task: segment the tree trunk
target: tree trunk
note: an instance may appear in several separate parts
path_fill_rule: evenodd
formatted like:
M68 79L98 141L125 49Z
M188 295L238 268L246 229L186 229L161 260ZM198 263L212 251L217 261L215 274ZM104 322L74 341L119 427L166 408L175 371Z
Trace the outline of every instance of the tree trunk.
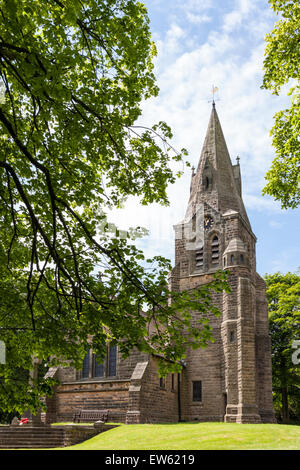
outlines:
M41 410L39 410L34 416L29 409L22 414L22 418L28 418L31 425L34 426L38 426L42 425L41 416ZM33 365L31 371L30 369L29 378L29 382L33 387L34 385L34 381L37 380L38 376L38 366L40 362L40 361L33 356L32 357L32 363Z

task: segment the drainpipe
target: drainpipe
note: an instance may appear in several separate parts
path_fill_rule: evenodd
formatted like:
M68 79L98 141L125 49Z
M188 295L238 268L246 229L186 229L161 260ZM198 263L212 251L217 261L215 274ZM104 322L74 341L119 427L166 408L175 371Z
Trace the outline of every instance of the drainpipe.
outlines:
M178 380L178 422L181 422L181 398L180 381L180 373L177 374Z
M180 422L182 421L181 408L181 381L180 376L181 378L181 373L178 373L178 421ZM186 367L186 363L184 360L180 360L180 363L182 367L182 372Z

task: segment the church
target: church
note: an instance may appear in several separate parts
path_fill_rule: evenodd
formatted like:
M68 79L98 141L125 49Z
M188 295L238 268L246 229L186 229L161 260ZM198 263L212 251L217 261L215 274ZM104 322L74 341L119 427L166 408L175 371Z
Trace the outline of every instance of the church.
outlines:
M270 340L268 326L268 313L265 284L256 271L256 238L252 230L242 199L242 187L239 160L233 165L230 158L214 102L197 170L193 169L190 188L190 195L185 219L175 226L175 265L169 276L170 289L176 291L191 289L209 281L213 273L220 269L228 270L231 293L214 293L214 303L222 313L220 317L211 316L211 324L215 341L206 348L188 351L183 370L180 374L170 374L164 379L158 377L157 370L158 357L133 350L125 361L120 357L117 346L107 346L106 358L103 364L98 364L92 351L87 351L81 372L71 368L53 368L48 371L48 376L57 377L61 383L55 388L54 395L46 399L47 412L43 416L44 422L71 421L75 412L81 409L109 409L109 421L130 423L161 423L185 421L219 421L239 423L270 423L275 421L272 403L272 377Z

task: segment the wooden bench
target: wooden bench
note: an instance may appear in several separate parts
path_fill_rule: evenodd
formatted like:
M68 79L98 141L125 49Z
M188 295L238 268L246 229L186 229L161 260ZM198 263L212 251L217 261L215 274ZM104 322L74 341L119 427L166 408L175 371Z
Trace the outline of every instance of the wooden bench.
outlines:
M108 410L80 410L76 412L75 413L73 417L73 423L78 422L76 423L83 422L88 422L101 421L106 422L108 418Z

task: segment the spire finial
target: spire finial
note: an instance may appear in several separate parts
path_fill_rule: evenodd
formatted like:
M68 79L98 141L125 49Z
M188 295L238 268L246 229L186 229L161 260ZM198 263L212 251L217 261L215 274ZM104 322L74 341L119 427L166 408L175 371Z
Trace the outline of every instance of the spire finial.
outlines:
M218 92L218 87L215 87L213 84L212 89L213 98L212 103L214 107L215 105L215 101L214 97L216 92Z
M236 157L237 165L239 165L240 157L238 156Z
M215 95L219 90L217 86L216 88L213 84L212 87L211 92L213 96L212 100L208 101L211 102L212 102L213 109L214 107L215 109L215 101L218 101L216 100L215 99Z

